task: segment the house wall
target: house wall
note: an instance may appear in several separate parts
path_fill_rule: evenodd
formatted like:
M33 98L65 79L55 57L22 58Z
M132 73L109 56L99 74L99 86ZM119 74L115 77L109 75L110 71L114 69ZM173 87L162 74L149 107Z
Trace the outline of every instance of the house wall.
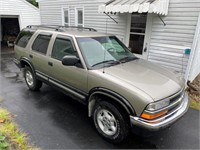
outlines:
M166 16L161 18L165 21L166 25L165 27L161 21L155 14L153 18L153 23L150 44L149 49L148 60L164 66L181 72L185 74L187 67L189 56L184 54L186 48L192 48L196 26L198 20L198 16L200 11L200 0L170 0L169 10L169 14Z
M195 78L200 72L200 15L199 13L199 17L196 29L195 36L193 43L192 49L193 55L192 54L189 62L189 66L186 73L186 78L188 78L188 80L193 81Z
M111 16L116 19L119 23L117 24L112 20L109 18L104 14L99 14L98 11L98 6L104 2L106 1L104 0L55 0L48 0L48 2L44 0L39 0L39 4L41 16L41 20L42 24L50 24L61 25L62 23L62 8L69 8L70 16L70 24L71 26L75 25L75 7L83 7L84 9L84 26L86 27L90 27L94 28L100 32L105 32L117 35L117 37L123 41L125 41L126 34L126 30L127 24L126 26L127 18L127 14L113 15ZM107 23L107 31L106 28L106 21Z
M150 40L148 43L147 59L152 62L154 62L168 68L170 68L185 74L186 70L187 70L189 58L192 58L188 55L183 54L187 48L191 49L194 38L195 31L198 18L198 15L200 11L200 0L170 0L169 9L169 15L160 17L165 21L166 25L165 27L162 22L157 15L149 15L153 17L152 24L152 28L150 31ZM116 24L110 19L107 20L108 17L103 14L98 14L98 6L107 0L55 0L48 0L48 2L44 0L38 0L40 8L42 24L56 24L60 25L62 22L62 7L68 7L70 11L70 25L75 25L75 7L84 7L85 19L85 26L94 28L101 32L106 32L106 20L108 21L107 32L117 35L121 40L127 44L129 34L128 31L127 24L130 24L130 15L126 14L122 14L112 15L120 24Z
M28 25L37 25L41 23L40 20L40 16L39 9L33 6L24 0L0 0L0 17L1 15L6 16L18 16L19 20L20 30Z
M199 36L197 37L199 37L196 49L196 54L195 52L193 63L191 69L191 71L188 79L191 81L193 81L195 78L200 72L200 33Z

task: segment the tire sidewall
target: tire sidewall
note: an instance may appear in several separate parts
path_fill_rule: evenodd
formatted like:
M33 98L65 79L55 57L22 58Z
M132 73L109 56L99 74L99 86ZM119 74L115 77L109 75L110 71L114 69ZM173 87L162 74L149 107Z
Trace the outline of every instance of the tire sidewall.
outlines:
M36 80L35 75L32 70L31 68L30 70L30 68L26 66L24 69L24 75L25 81L29 89L34 90L36 87ZM28 70L31 74L33 78L33 84L31 87L27 82L26 77L26 73Z
M117 143L122 142L123 139L125 138L124 133L126 129L125 128L125 122L122 115L120 113L116 107L115 108L112 104L105 102L101 102L103 103L99 103L95 108L93 114L93 118L94 124L96 128L100 135L108 141L113 143ZM110 136L110 135L105 134L100 128L97 121L97 116L98 112L102 110L103 109L105 109L111 112L114 116L116 120L117 126L117 130L115 134Z

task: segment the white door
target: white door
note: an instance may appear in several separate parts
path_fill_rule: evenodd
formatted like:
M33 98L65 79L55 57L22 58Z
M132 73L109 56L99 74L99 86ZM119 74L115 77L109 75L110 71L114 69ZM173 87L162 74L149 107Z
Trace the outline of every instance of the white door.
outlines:
M138 57L140 58L147 59L147 53L148 49L150 32L151 26L151 16L147 14L141 14L137 13L135 14L131 14L131 18L130 16L131 21L130 25L129 42L129 47L134 54Z

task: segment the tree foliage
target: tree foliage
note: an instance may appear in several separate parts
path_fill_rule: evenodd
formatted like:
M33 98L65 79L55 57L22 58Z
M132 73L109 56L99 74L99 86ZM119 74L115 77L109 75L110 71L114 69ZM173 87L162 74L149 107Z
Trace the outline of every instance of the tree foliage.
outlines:
M33 5L37 7L38 7L38 2L37 4L36 0L25 0L27 1Z

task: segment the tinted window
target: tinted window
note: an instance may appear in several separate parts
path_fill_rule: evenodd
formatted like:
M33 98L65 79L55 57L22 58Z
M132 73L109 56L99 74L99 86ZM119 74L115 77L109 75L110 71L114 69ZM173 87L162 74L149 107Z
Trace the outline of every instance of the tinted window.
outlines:
M77 52L75 51L71 42L69 39L56 38L53 48L51 56L53 56L51 57L59 60L62 60L63 57L67 55L76 55L77 57Z
M48 48L49 42L51 38L51 35L45 35L39 34L41 35L38 35L33 44L32 47L33 50L41 53L46 54Z
M21 31L16 40L16 45L20 46L21 47L25 48L28 43L30 39L34 33L33 31L23 31L25 30Z

